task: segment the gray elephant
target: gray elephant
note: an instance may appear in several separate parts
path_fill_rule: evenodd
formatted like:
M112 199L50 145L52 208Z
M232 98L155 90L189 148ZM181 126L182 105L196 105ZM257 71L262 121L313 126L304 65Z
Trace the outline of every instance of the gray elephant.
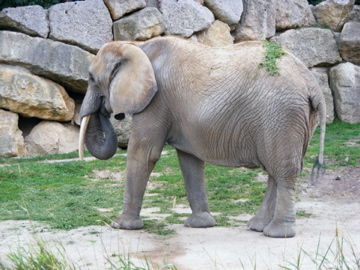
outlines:
M133 114L132 131L128 146L127 177L123 212L112 224L113 228L130 229L141 229L143 225L140 215L144 193L150 173L160 156L165 142L176 149L185 183L187 195L193 213L185 222L186 227L210 227L216 224L210 213L204 185L204 162L222 166L256 168L263 168L269 174L267 191L259 211L248 223L249 228L271 237L293 237L295 218L295 181L301 172L304 155L319 117L321 126L319 163L323 163L323 153L326 115L324 98L315 78L301 62L289 53L276 60L280 74L273 76L262 66L266 50L263 42L245 42L222 48L214 48L175 37L160 37L144 42L111 42L102 47L89 68L89 79L87 92L81 108L80 152L82 152L84 140L89 151L98 159L109 159L116 151L116 137L108 118L111 113L119 120L126 113Z

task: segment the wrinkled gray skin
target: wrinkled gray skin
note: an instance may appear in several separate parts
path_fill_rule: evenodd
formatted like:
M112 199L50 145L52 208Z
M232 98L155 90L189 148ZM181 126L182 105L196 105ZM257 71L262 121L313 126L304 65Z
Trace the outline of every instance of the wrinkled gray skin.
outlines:
M210 227L215 225L215 219L210 215L204 181L204 161L220 166L258 168L262 168L269 174L267 191L259 212L247 223L250 229L271 237L292 237L296 234L294 229L295 217L295 181L301 171L304 155L319 115L323 135L325 114L324 99L314 77L300 61L288 53L277 60L281 75L271 76L260 64L264 58L265 50L262 42L246 42L223 48L212 48L188 41L167 36L140 43L126 43L141 49L150 61L156 78L157 93L145 103L146 107L134 114L132 130L128 148L127 179L123 212L112 224L113 228L130 229L139 229L144 227L139 215L148 178L157 161L166 142L176 149L184 179L192 214L185 222L185 226L194 227ZM80 112L82 116L99 114L98 109L117 114L122 110L111 104L111 84L115 73L126 72L126 68L115 67L120 60L127 64L120 54L109 53L109 47L113 46L112 51L119 42L113 42L96 57L102 58L89 69L93 77L90 81L88 90ZM107 158L114 153L111 149L99 158ZM101 95L105 97L104 106L98 100ZM105 131L105 137L111 137L111 130L108 136ZM100 66L99 61L107 64ZM100 148L105 146L95 145Z

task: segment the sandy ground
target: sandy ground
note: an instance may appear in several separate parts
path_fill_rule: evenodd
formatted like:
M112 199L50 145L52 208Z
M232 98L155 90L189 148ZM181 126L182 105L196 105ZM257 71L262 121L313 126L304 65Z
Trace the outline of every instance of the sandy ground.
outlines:
M203 229L186 228L181 225L173 225L172 228L176 230L176 234L171 236L158 236L141 231L129 231L117 230L104 226L97 226L83 227L69 231L53 230L44 225L35 222L25 221L6 221L0 222L0 260L6 260L6 254L20 247L30 248L37 239L43 240L51 249L62 249L67 258L82 269L105 269L108 265L107 258L117 261L112 255L117 254L129 255L137 265L144 266L145 257L156 270L165 264L173 264L180 270L197 269L282 269L281 266L288 266L293 269L289 263L295 263L301 249L305 250L309 255L302 254L301 269L317 269L309 257L315 258L316 254L323 255L335 237L336 232L345 239L343 248L346 258L351 262L354 258L350 249L351 245L360 260L360 168L346 168L336 172L327 172L326 176L314 187L303 188L299 195L298 210L303 210L307 213L311 213L311 217L302 217L297 219L297 236L290 239L275 239L266 237L259 233L247 230L245 225L230 228L218 227ZM251 216L242 216L238 218L247 220ZM334 242L332 251L337 250ZM320 241L319 251L316 250Z

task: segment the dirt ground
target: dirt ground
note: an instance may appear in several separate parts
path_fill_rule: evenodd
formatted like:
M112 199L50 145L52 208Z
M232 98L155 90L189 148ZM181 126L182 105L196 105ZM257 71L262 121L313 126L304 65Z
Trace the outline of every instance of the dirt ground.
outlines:
M21 246L29 248L38 238L54 249L60 248L69 260L82 269L106 269L108 258L116 261L112 254L120 254L129 255L137 265L144 266L144 257L156 269L166 264L174 264L179 270L198 269L281 269L283 265L295 270L291 263L296 264L297 256L301 253L301 260L300 269L315 269L315 261L325 254L331 243L332 247L328 253L329 258L333 257L336 252L336 242L332 242L338 233L340 239L344 238L343 249L346 258L350 263L354 258L351 246L360 260L360 167L345 167L338 171L328 171L324 177L314 186L301 185L297 207L306 217L298 217L296 225L297 235L290 239L274 239L266 237L259 233L250 231L243 225L236 227L217 227L205 229L186 228L181 225L173 225L171 228L176 230L176 234L169 236L159 236L141 231L131 231L117 230L104 226L83 227L69 231L53 230L39 223L27 221L0 221L0 260L6 260L6 254ZM248 220L251 215L241 215L239 219Z

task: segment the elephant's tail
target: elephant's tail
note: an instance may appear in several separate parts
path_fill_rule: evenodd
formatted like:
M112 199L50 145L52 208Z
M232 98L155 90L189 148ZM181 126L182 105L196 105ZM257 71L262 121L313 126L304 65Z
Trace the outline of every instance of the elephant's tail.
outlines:
M319 116L320 133L319 148L319 154L313 166L313 167L311 175L311 184L315 184L315 183L318 179L320 175L320 174L324 173L325 168L324 159L324 147L325 143L326 121L326 107L325 100L321 91L322 90L318 90L316 94L314 96L310 97L311 103L313 109L318 112Z

